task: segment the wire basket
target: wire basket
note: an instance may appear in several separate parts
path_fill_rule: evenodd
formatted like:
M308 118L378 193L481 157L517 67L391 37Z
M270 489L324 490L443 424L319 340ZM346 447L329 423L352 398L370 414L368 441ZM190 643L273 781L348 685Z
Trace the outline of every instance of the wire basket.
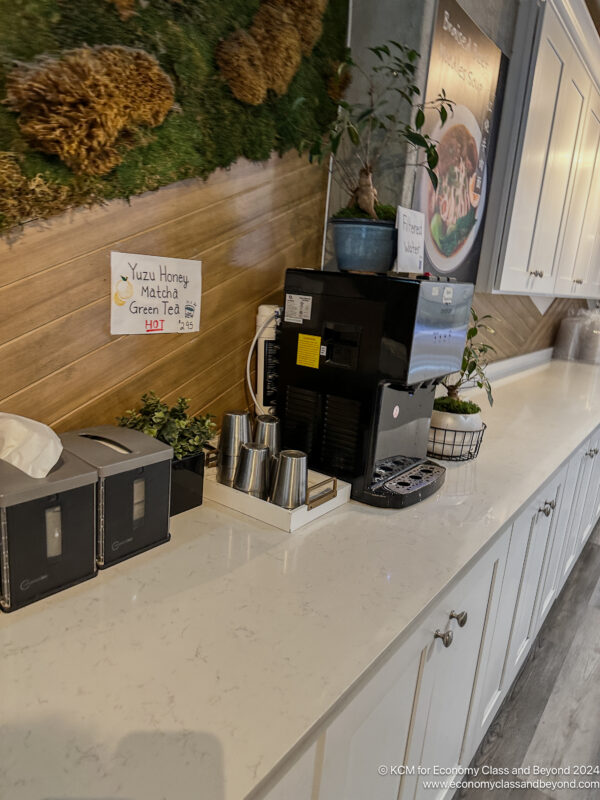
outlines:
M430 427L427 455L437 459L461 462L471 460L477 457L486 427L485 422L481 429L473 431L461 431L435 427Z

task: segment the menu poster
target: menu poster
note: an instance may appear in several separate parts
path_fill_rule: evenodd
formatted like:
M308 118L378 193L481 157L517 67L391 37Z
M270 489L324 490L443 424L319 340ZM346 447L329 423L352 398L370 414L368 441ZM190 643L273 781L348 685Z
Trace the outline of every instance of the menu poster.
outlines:
M439 0L434 28L427 82L426 102L434 101L443 89L447 97L456 103L444 126L436 112L428 111L424 129L437 143L439 161L437 167L438 187L435 191L425 170L420 171L415 187L413 206L425 214L425 272L474 283L477 276L485 211L499 111L498 87L502 56L500 49L484 34L454 0Z
M134 334L189 333L198 331L200 322L201 286L201 261L115 252L111 252L111 334Z

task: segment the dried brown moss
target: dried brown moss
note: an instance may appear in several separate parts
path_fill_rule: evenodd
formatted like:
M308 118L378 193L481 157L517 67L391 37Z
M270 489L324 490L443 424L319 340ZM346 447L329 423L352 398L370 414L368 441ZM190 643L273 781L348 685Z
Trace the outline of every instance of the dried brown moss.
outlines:
M218 45L216 56L218 65L234 96L243 102L259 106L266 98L267 89L272 89L278 94L285 94L300 65L303 54L308 56L322 34L323 14L327 5L327 0L268 0L260 5L248 32L239 30Z
M323 24L323 15L327 5L327 0L271 0L280 6L284 8L292 18L293 23L299 35L303 54L308 56L321 36Z
M162 122L173 104L174 96L172 83L153 57L143 51L119 46L101 46L93 48L85 47L65 52L60 58L43 57L31 63L21 63L7 76L5 104L12 110L19 113L18 125L31 147L57 156L77 174L104 175L122 161L117 147L126 144L127 138L138 125L156 126Z
M39 174L32 178L26 177L21 170L18 155L8 152L0 152L0 228L7 228L21 224L30 219L50 217L65 210L69 206L98 202L90 185L83 183L68 186L47 181Z
M131 16L135 15L136 11L136 0L110 0L108 1L115 5L120 16L123 21L127 21Z
M302 57L301 43L299 34L293 23L293 19L284 7L270 2L266 2L261 4L253 20L250 30L250 34L257 43L262 54L263 68L268 88L272 89L278 94L285 94L300 64Z
M235 97L242 102L252 105L261 105L266 98L267 87L262 54L259 46L255 39L246 31L240 29L236 31L227 39L219 43L217 48L216 59L220 70Z

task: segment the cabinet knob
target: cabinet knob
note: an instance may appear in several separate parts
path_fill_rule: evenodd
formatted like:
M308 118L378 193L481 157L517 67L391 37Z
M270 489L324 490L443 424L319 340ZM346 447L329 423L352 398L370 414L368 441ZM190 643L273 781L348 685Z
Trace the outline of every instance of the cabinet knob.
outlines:
M591 458L593 458L595 455L594 449L590 449L584 454L587 456Z
M544 272L539 270L535 270L530 273L535 277L543 277L544 273Z
M450 647L453 641L453 635L451 631L442 632L437 629L434 635L434 639L441 639L444 646L446 648Z
M540 507L537 511L543 513L546 517L550 516L551 512L551 509L547 503L545 503L544 506Z
M458 624L461 628L465 626L467 622L468 616L467 612L463 611L458 613L452 610L449 616L450 619L456 619Z
M553 511L556 507L556 501L557 500L553 499L550 501L546 501L546 504L544 505L548 505Z
M573 283L580 285L584 284L583 283L583 279L573 279Z

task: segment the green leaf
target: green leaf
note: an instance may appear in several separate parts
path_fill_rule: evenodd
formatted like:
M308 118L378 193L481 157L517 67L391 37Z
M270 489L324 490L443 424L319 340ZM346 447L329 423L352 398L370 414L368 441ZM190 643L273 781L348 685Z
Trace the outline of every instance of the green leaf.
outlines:
M370 47L372 48L367 48L378 57L380 61L383 61L383 57L381 53L381 48L379 47Z
M365 119L370 116L374 113L374 109L370 107L369 107L360 113L356 119L357 123Z
M360 143L360 136L358 131L356 127L350 122L347 127L348 134L353 144L357 147Z
M436 190L437 192L438 182L438 178L437 174L433 170L426 166L426 170L429 176L429 177L435 191Z
M415 126L417 129L421 129L424 124L425 120L425 115L422 108L419 108L416 115L415 120Z
M405 128L403 132L404 138L412 144L418 147L427 148L427 141L423 135L409 128Z
M439 160L439 156L437 150L434 145L427 148L427 159L428 165L430 169L434 169L437 165Z
M440 117L442 125L444 125L447 120L448 114L446 109L445 106L441 106L439 113L440 113Z

